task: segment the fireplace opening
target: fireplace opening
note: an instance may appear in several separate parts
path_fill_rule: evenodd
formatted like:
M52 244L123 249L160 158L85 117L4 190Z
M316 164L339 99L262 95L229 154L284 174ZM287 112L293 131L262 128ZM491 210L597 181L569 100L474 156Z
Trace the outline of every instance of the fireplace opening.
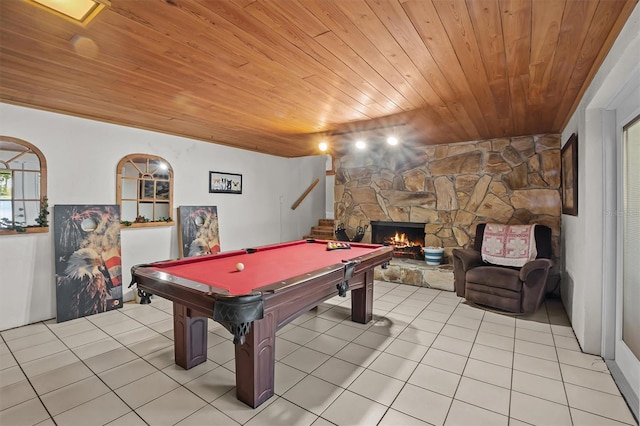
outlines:
M372 235L372 243L376 244L380 244L393 247L393 256L416 259L423 259L423 249L425 238L424 223L400 222L371 221Z

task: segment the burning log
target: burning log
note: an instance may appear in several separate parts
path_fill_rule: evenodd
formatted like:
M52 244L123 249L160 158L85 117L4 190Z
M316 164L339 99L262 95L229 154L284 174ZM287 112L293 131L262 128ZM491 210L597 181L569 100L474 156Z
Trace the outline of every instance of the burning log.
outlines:
M393 256L398 257L407 257L416 259L420 259L422 256L422 244L410 241L404 233L398 234L400 233L396 232L394 237L391 237L384 240L384 244L393 247Z

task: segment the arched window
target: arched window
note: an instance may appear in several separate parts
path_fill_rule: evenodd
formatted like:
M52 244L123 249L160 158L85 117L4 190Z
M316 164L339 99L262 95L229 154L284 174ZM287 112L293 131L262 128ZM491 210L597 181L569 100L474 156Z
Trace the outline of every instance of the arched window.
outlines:
M172 215L173 207L173 172L169 163L161 157L147 154L132 154L125 157L117 164L117 202L121 207L121 221L126 225L141 226L141 224L154 225L162 225L173 224Z
M46 232L48 228L48 210L46 186L46 161L40 150L30 143L20 139L0 135L0 234L13 234L17 232Z

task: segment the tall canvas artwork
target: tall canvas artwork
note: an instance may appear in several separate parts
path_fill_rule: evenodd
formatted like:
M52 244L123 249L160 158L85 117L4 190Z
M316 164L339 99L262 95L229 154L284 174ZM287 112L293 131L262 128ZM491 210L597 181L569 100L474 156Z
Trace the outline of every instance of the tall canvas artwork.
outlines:
M220 251L220 242L218 228L218 215L216 206L180 206L178 210L180 249L180 253L181 257L190 257L208 254L216 253Z
M120 308L122 304L122 278L120 236L120 214L118 205L55 205L54 210L54 222L57 321L61 322Z

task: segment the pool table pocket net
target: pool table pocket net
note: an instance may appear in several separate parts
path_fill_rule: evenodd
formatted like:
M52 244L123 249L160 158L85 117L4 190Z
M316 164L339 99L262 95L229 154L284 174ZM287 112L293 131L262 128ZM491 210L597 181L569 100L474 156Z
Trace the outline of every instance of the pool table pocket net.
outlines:
M241 345L244 344L246 335L249 333L251 325L254 320L262 319L264 314L262 293L239 296L217 295L213 313L213 319L225 327L234 337L233 343Z

